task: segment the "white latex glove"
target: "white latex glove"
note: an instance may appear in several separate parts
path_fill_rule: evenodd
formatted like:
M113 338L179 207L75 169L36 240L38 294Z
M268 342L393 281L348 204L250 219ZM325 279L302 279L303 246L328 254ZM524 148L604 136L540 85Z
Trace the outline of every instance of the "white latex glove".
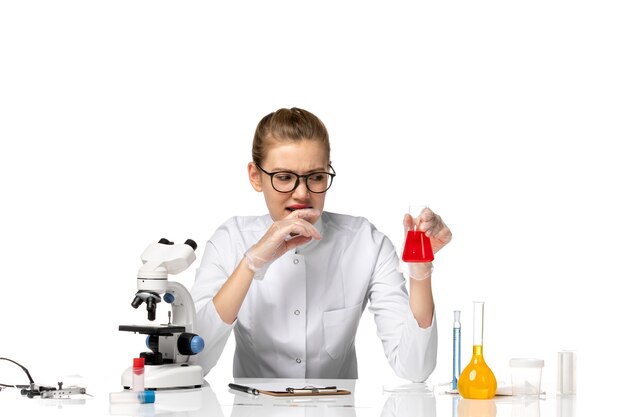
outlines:
M430 238L433 252L436 253L452 240L452 234L439 215L435 214L430 208L425 207L415 221L412 216L408 213L404 215L403 223L404 227L404 235L406 236L408 230L412 229L417 222L417 230L425 232L426 236ZM431 277L433 268L432 262L420 263L408 263L401 261L400 263L399 270L413 279L420 280L426 279Z
M321 236L317 230L313 225L319 218L321 214L320 210L314 209L302 209L294 211L284 218L273 223L263 237L254 245L248 249L244 256L245 256L248 268L255 273L254 279L262 279L265 272L271 263L290 250L296 247L307 243L313 239L320 240Z

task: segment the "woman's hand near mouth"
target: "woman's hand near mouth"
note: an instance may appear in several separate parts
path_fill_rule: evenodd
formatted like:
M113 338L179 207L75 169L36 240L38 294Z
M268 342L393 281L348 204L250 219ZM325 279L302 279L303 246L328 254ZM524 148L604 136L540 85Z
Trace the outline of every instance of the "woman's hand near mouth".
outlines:
M317 240L321 239L321 235L313 225L321 215L321 210L307 207L292 210L284 218L273 223L262 238L247 251L236 269L212 300L221 319L228 324L232 324L235 320L252 282L253 278L261 279L269 265L289 250L306 243L313 239Z
M263 237L245 253L248 268L255 272L257 272L268 267L271 263L288 251L296 247L307 243L313 239L320 240L321 236L317 230L313 225L319 218L321 214L320 210L303 206L294 205L286 208L291 212L286 217L273 223Z

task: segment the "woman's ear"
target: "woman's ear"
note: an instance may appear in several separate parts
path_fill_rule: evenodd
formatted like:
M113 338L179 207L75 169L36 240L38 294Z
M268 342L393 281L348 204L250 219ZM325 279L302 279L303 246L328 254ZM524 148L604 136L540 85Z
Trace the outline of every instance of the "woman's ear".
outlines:
M249 180L253 188L258 192L262 192L262 185L261 172L253 161L248 164L248 170Z

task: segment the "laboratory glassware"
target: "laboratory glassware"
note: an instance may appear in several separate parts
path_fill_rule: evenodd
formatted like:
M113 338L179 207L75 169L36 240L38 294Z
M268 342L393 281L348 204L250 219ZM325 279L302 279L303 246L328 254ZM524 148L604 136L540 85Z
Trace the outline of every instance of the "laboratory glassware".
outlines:
M425 232L419 230L419 223L418 218L425 206L421 205L411 205L409 208L409 213L413 220L413 226L406 232L405 241L402 257L402 260L409 263L430 262L434 260L434 256L431 242L429 237L426 236Z
M484 314L484 302L474 302L473 342L473 354L469 363L464 369L459 377L458 386L459 393L463 398L474 399L490 399L494 397L497 389L497 382L494 374L485 361L483 354L483 336Z
M458 379L460 375L461 369L461 361L460 357L461 347L461 334L460 311L455 309L454 313L453 334L453 370L452 389L457 391L458 387Z
M511 388L513 396L533 396L538 397L541 392L541 383L542 369L544 365L544 361L541 359L527 358L514 358L509 360L509 364L511 369Z

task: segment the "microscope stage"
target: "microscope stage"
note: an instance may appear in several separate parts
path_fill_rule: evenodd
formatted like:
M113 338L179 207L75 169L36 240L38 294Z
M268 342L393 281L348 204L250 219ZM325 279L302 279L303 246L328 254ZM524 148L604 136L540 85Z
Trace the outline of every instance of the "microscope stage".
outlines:
M167 336L171 336L176 333L182 333L186 332L186 328L183 326L161 325L154 326L136 325L120 325L119 328L120 331L126 331L149 335Z

